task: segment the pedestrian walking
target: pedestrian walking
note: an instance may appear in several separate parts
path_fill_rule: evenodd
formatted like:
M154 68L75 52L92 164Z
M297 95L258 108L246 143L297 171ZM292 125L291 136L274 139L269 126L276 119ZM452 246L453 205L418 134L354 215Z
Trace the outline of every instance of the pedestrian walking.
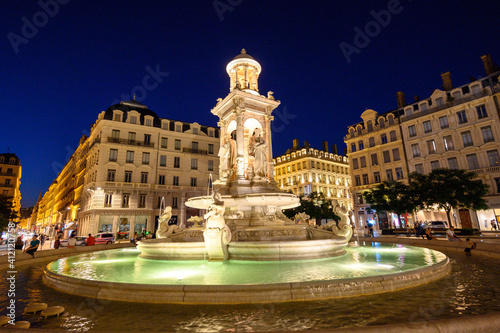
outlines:
M497 225L495 220L493 218L491 221L491 229L492 231L496 231L497 229Z

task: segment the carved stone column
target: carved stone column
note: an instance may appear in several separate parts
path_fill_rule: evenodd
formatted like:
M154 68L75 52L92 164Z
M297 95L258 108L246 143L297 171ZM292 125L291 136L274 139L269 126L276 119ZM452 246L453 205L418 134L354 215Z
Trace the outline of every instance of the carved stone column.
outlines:
M236 170L237 175L237 179L245 179L244 160L244 132L243 119L243 115L245 111L237 105L235 109L237 127L236 132L236 139L237 153L236 157L237 171Z
M245 78L245 87L243 87L248 89L249 88L248 75L248 66L244 66Z
M181 194L181 204L180 202L181 211L180 218L179 227L183 227L185 219L186 219L186 207L185 203L186 199L186 194L187 193L183 192Z
M266 140L267 148L268 146L267 155L267 174L269 179L273 180L274 178L273 154L272 152L271 131L271 121L274 120L274 117L270 115L267 115L263 118L265 118L265 135L264 139Z

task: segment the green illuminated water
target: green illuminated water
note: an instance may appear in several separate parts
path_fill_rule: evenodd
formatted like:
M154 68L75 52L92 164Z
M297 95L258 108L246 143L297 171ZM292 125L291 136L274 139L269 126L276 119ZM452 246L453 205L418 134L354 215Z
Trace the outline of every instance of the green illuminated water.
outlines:
M440 252L428 249L408 246L375 243L371 246L347 247L345 255L336 258L294 261L267 262L255 261L229 261L222 263L210 263L206 261L164 261L143 259L138 257L139 251L135 249L118 249L79 255L54 261L46 267L54 273L82 279L101 281L146 284L194 285L268 284L342 279L347 278L359 278L397 273L421 268L433 265L445 260L446 256Z

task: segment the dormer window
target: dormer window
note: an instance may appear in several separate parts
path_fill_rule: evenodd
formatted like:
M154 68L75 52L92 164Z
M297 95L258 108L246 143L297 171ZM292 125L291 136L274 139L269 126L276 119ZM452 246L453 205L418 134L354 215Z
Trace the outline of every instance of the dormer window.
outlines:
M137 117L135 116L131 116L130 119L130 123L132 124L136 124L137 122Z
M390 126L394 125L394 117L393 115L389 115L388 118L389 125L392 125Z
M144 125L147 126L151 127L153 122L153 118L150 116L145 116Z
M437 107L442 107L444 105L444 101L442 97L436 99L436 103Z
M213 130L208 130L208 135L209 137L213 137L214 135L214 134Z
M169 123L165 121L163 122L162 123L162 129L167 130L169 129Z
M118 121L121 122L122 120L122 112L117 110L115 110L113 114L113 119L114 121Z
M180 124L176 124L175 129L176 132L181 132L181 125Z
M198 134L198 128L193 128L192 132L194 133L192 134L196 134L194 135Z
M367 122L367 128L368 132L374 131L373 130L373 125L371 120Z
M11 158L9 163L13 165L16 163L16 159L15 158Z
M380 128L384 128L385 126L385 122L384 118L380 118L379 120L379 124Z

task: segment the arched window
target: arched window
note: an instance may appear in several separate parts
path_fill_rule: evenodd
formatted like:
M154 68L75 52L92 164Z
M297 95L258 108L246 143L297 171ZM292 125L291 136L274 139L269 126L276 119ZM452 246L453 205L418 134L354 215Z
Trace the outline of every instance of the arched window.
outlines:
M389 115L388 118L389 125L394 125L394 117L393 115Z
M370 119L367 123L367 128L368 132L374 131L373 130L373 124L371 120Z
M16 163L16 159L13 157L11 158L10 159L9 164L15 165L14 164Z
M379 121L380 128L384 128L385 126L385 120L384 118L380 118Z
M357 135L361 135L362 133L362 128L363 127L359 126L357 128Z

